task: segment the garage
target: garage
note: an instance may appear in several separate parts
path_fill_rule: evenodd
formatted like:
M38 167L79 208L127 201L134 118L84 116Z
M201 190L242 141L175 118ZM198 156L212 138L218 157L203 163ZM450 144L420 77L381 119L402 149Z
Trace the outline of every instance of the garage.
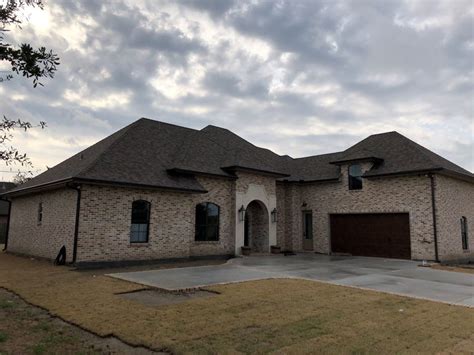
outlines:
M330 219L331 241L331 249L333 253L347 253L352 255L407 259L411 259L409 217L408 213L376 213L372 214L331 214Z

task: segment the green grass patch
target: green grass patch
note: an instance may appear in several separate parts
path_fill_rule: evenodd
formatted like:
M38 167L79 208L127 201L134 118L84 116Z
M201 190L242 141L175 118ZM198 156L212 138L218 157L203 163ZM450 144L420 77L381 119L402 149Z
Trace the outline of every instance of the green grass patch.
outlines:
M2 299L0 299L0 309L10 309L15 307L16 305L13 301Z
M1 343L5 342L8 338L7 334L3 332L0 331L0 343Z
M38 355L45 354L47 350L47 345L41 342L32 347L32 353L36 355Z

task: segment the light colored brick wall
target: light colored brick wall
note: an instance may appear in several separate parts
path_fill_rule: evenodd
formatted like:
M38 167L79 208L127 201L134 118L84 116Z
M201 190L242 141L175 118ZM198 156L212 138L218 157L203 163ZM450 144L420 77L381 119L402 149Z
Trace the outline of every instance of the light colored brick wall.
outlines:
M441 175L435 175L435 191L439 256L440 260L463 259L467 259L474 260L474 184L462 181ZM468 223L468 236L469 250L462 250L461 226L460 221L462 216L466 216Z
M287 187L281 183L276 184L277 206L277 244L281 246L283 251L284 250L288 249L285 237L286 237L286 233L285 229L286 223L286 195Z
M229 180L201 178L200 182L210 192L205 194L191 194L165 191L110 187L103 187L87 185L83 186L78 247L78 262L89 262L129 260L145 260L187 257L201 255L219 255L232 254L234 246L233 221L233 190L234 182ZM213 202L220 206L220 238L218 242L195 242L195 205L201 202ZM151 204L149 242L145 244L135 243L130 243L130 231L132 202L139 199L148 200Z
M214 255L233 254L235 243L235 182L229 180L198 177L200 184L209 192L205 194L197 194L193 195L192 218L193 232L190 238L191 256L206 255ZM195 215L194 211L195 205L202 202L212 202L220 206L220 217L219 242L204 242L194 241L194 235Z
M410 217L411 250L413 259L434 259L434 249L430 179L424 176L398 177L378 179L364 179L362 190L348 190L347 166L341 166L341 181L334 183L323 183L299 186L295 192L295 186L286 186L285 197L286 213L285 228L287 235L292 235L292 245L295 250L302 250L302 209L313 211L313 231L314 251L325 253L330 252L330 240L329 213L373 213L396 212L408 212ZM371 165L364 164L363 170L369 169ZM303 203L307 203L305 207L301 207Z
M347 166L342 166L340 182L301 185L276 183L274 178L239 172L239 179L235 181L209 178L199 178L200 183L210 192L203 194L192 194L164 191L84 185L82 191L78 252L78 262L161 259L205 255L225 255L234 253L236 236L236 192L246 192L249 184L262 185L268 195L276 195L278 218L276 225L277 242L283 249L302 250L302 210L313 210L314 251L328 253L330 249L329 213L364 213L407 212L410 216L410 226L412 258L433 260L434 253L430 178L424 176L399 177L364 180L363 190L348 191ZM50 258L55 258L61 246L66 245L69 262L72 258L77 193L68 188L13 199L8 251ZM474 249L474 185L443 176L436 176L436 194L439 249L441 260L471 257ZM195 205L201 202L213 202L220 206L220 240L216 242L195 242ZM143 199L151 202L149 244L130 244L131 207L133 200ZM460 216L468 217L470 252L461 251ZM37 225L37 211L39 202L43 202L43 221L41 225ZM365 164L363 169L369 169L370 165Z
M238 171L237 174L238 178L236 181L236 192L246 192L249 184L261 185L265 187L265 190L268 195L276 195L276 179L273 177Z
M22 197L15 197L12 202L8 246L8 251L51 259L55 259L61 247L66 245L67 262L72 261L74 233L76 212L77 192L71 189L64 188ZM43 203L43 218L41 224L38 224L38 209L39 203Z

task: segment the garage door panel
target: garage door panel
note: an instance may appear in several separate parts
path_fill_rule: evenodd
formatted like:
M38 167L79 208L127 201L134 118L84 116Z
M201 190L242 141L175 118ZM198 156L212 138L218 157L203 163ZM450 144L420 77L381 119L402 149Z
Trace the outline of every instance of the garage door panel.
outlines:
M353 255L370 256L411 259L409 223L409 217L407 213L392 213L390 214L336 214L330 215L331 239L331 247L333 252L348 253Z

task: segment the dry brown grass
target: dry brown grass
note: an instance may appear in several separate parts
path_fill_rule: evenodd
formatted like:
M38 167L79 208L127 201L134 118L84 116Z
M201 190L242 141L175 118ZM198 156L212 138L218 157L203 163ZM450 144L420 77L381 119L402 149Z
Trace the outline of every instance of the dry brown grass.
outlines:
M55 268L44 262L34 261L0 253L0 286L14 291L30 302L48 309L52 313L101 335L113 334L129 343L145 345L157 349L166 349L178 353L320 353L471 353L474 348L474 310L468 308L302 280L269 280L211 287L220 295L208 298L194 299L185 303L158 307L148 306L119 297L115 293L139 290L141 286L104 276L75 272L63 267Z

